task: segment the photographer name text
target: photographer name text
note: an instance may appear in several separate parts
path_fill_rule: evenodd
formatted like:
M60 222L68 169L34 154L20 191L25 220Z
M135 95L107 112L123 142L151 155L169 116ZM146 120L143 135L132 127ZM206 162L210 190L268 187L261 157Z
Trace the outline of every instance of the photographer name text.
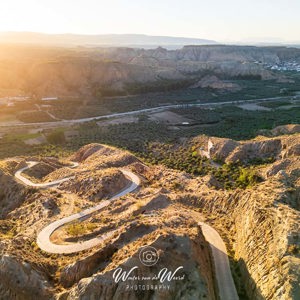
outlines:
M184 280L185 275L177 275L178 271L184 268L182 266L178 267L175 271L171 271L166 268L161 269L158 273L158 274L150 276L141 276L137 275L137 276L132 274L134 270L138 269L137 265L136 267L132 267L129 271L125 271L121 268L118 268L114 271L113 276L114 281L117 283L121 281L126 282L124 281L131 280L135 280L139 281L144 280L158 280L162 283L166 281L170 281L168 282L175 281Z

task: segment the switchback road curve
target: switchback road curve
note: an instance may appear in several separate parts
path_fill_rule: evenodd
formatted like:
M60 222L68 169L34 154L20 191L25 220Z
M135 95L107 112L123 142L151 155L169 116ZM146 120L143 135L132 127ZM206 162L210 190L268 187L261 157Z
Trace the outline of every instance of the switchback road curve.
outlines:
M110 199L106 200L95 206L53 222L48 225L40 231L37 237L37 244L44 252L59 254L69 254L89 249L103 242L114 234L117 230L111 231L98 237L93 238L89 240L77 243L61 245L52 243L50 238L53 233L59 228L69 223L83 218L90 215L95 212L100 210L109 205L113 201L135 190L140 185L140 181L139 177L129 170L121 169L120 170L131 182L130 186L124 189ZM221 300L238 300L239 298L235 287L230 268L226 247L218 232L208 225L200 221L199 225L201 226L203 234L210 246L212 252L219 295ZM29 161L26 167L22 168L15 173L15 177L26 185L41 188L49 188L71 179L72 177L65 178L51 182L37 184L32 182L23 176L22 172L38 164L38 162ZM73 167L77 167L78 163L73 163Z

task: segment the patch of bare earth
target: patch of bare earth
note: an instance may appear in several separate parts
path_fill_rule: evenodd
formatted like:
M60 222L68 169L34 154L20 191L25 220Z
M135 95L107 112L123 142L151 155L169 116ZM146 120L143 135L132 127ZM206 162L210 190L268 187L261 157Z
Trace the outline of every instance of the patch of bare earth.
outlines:
M174 112L168 111L164 111L162 112L161 112L150 114L150 119L154 121L167 123L172 124L180 124L186 122L191 122L194 120L189 119L178 114Z

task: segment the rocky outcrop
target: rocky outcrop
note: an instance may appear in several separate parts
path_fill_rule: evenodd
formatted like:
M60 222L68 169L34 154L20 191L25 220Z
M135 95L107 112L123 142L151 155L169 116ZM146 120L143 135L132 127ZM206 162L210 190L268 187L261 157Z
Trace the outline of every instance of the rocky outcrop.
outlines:
M63 299L101 299L105 300L114 299L146 299L171 299L216 299L213 289L213 283L211 275L207 272L211 267L209 261L209 252L199 245L205 243L202 234L199 232L199 239L194 241L185 236L178 236L170 234L165 236L160 236L151 246L158 250L159 255L159 259L157 263L151 267L146 266L142 264L139 258L139 252L137 252L129 259L118 267L127 272L133 267L137 267L132 274L136 278L117 282L113 279L113 274L115 269L102 274L96 274L92 277L83 279L66 294L64 294ZM152 279L154 274L158 274L161 269L167 267L169 270L174 272L178 266L183 266L183 269L178 271L177 276L183 279L171 280L164 280L161 284L158 279ZM168 286L168 288L149 289L151 286L160 285ZM138 285L145 287L137 290Z
M230 139L222 138L217 138L213 137L208 140L208 157L213 158L221 160L225 160L229 155L239 144L239 143Z
M104 145L98 144L92 144L92 149L98 149L96 150L88 150L87 154L85 154L85 162L93 166L94 169L113 168L118 168L123 167L127 165L140 162L134 155L133 155L126 151Z
M286 125L278 126L271 130L272 134L276 135L289 134L300 133L300 125L296 124L288 124L290 125Z
M43 161L29 169L24 171L23 174L27 177L29 177L31 181L36 182L41 182L45 176L54 171L56 168L57 167L59 168L59 166L52 166L51 164L47 163Z
M91 155L99 150L103 148L103 146L99 144L89 144L80 148L76 153L72 155L70 159L74 161L77 161L82 162L86 159Z
M300 133L300 125L296 124L290 124L286 125L278 126L271 130L262 130L258 133L268 136L278 136L286 134L291 134Z
M17 300L48 299L54 299L54 298L46 278L33 269L31 265L25 262L20 262L15 258L9 255L5 255L0 258L0 298L3 299Z
M296 299L299 292L298 282L300 271L299 265L300 261L291 251L291 245L294 245L295 241L299 241L299 213L285 205L285 196L289 199L292 195L282 195L273 193L265 186L260 186L256 192L246 193L239 197L237 206L234 213L235 235L235 258L240 266L246 283L246 289L250 299ZM270 204L273 209L266 209Z
M60 188L70 191L79 195L79 196L92 201L99 201L104 198L109 198L116 194L127 186L129 182L128 180L122 172L116 169L109 169L104 171L98 170L93 175L88 173L76 174L74 180L63 183Z
M7 172L0 169L0 187L1 185L0 194L0 219L5 217L9 212L21 205L24 200L25 200L28 190L22 185L16 182L13 176L8 173Z
M139 162L137 158L128 152L120 150L116 148L105 145L97 144L89 144L79 149L74 155L69 159L77 161L84 162L93 166L94 169L121 167L126 166L126 165Z
M298 156L300 155L300 134L295 134L291 136L285 136L274 138L259 137L253 140L239 142L229 139L211 137L208 141L206 146L207 150L205 150L205 146L200 148L199 154L213 159L218 159L228 163L238 163L236 162L246 163L256 161L273 160L283 158Z
M273 140L255 141L251 142L242 144L237 147L229 154L225 160L227 163L234 162L245 162L250 161L254 159L264 159L272 157L277 157L281 152L282 148L280 139L271 139Z

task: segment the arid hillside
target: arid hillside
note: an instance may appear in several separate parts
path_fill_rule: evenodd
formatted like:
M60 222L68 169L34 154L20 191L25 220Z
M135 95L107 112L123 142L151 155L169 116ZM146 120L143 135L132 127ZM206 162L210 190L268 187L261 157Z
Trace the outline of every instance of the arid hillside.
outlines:
M108 299L134 299L138 295L127 289L124 282L115 283L112 274L116 266L128 270L136 265L140 267L136 276L149 276L165 266L174 271L180 265L183 269L177 274L183 280L171 281L170 290L140 291L142 299L149 299L155 294L157 298L174 299L175 295L183 295L188 299L195 297L199 299L216 299L211 259L207 244L198 225L198 218L190 219L189 210L171 201L167 190L161 188L147 178L150 169L129 153L97 144L92 144L84 147L71 158L81 163L77 169L71 169L57 162L58 169L52 171L56 161L47 159L23 175L35 182L52 181L58 178L72 176L72 180L64 183L53 189L35 189L25 187L14 179L13 173L25 164L25 156L1 162L2 173L1 177L11 189L6 189L0 203L7 208L1 220L0 298L17 299L32 299L36 297L44 299L78 299L82 297ZM49 223L104 201L128 185L128 179L119 171L120 167L130 169L142 178L142 187L134 194L127 195L113 202L107 207L85 219L60 228L50 237L53 242L59 244L77 243L113 231L112 236L98 246L77 254L61 255L49 254L39 249L36 243L36 234ZM160 250L160 259L158 264L150 268L141 264L138 251L143 245L150 245ZM153 284L157 281L148 280L147 284ZM18 189L24 190L23 197ZM6 204L13 199L13 205Z
M52 48L40 48L36 46L10 46L0 45L0 95L6 96L24 94L37 97L86 95L103 96L124 95L145 92L170 90L185 87L198 87L197 82L207 75L213 75L218 76L210 86L220 86L219 81L240 78L269 80L274 79L283 82L290 82L284 75L279 75L270 70L271 67L291 62L296 65L300 63L300 49L235 46L212 45L208 46L187 46L177 50L168 50L160 47L156 49L120 48L82 48L74 49ZM226 90L233 85L229 82L225 82Z
M208 299L217 299L219 294L211 249L203 234L199 221L210 225L218 231L226 245L231 263L231 269L239 296L251 299L297 299L299 292L300 258L299 213L300 166L299 157L300 135L296 134L269 138L261 137L251 141L237 142L231 141L230 151L222 151L229 141L200 136L195 141L204 147L210 138L215 143L215 153L228 153L223 157L228 167L232 166L232 157L238 156L240 161L250 164L247 168L252 173L241 173L239 180L250 180L246 187L233 186L225 189L212 174L204 176L196 176L160 165L147 165L128 152L99 144L86 145L66 161L58 161L52 158L45 159L30 170L24 172L24 176L34 182L48 182L67 177L71 179L53 188L29 188L14 177L15 172L37 157L17 157L1 162L1 182L6 184L0 199L1 212L0 229L0 299L7 299ZM52 243L62 245L79 244L96 237L108 236L103 242L88 250L71 254L51 254L40 250L36 242L37 235L44 227L52 222L101 203L128 186L129 180L120 170L129 169L140 178L141 184L135 191L121 197L89 216L58 228L50 237ZM141 276L146 277L147 284L155 284L159 281L150 277L164 267L174 271L179 266L183 267L178 273L178 280L170 281L170 290L128 290L125 282L116 282L113 275L117 267L128 271L136 265L134 284L142 284ZM158 263L150 267L140 264L139 251L144 244L158 249L159 257ZM261 161L254 163L250 154L253 149L262 154ZM71 169L67 162L73 160L79 163L78 167ZM280 148L276 154L269 143L281 144ZM208 149L201 149L194 155L201 155ZM218 168L223 164L220 160L212 166ZM250 181L254 173L260 180ZM272 156L273 160L265 160Z

